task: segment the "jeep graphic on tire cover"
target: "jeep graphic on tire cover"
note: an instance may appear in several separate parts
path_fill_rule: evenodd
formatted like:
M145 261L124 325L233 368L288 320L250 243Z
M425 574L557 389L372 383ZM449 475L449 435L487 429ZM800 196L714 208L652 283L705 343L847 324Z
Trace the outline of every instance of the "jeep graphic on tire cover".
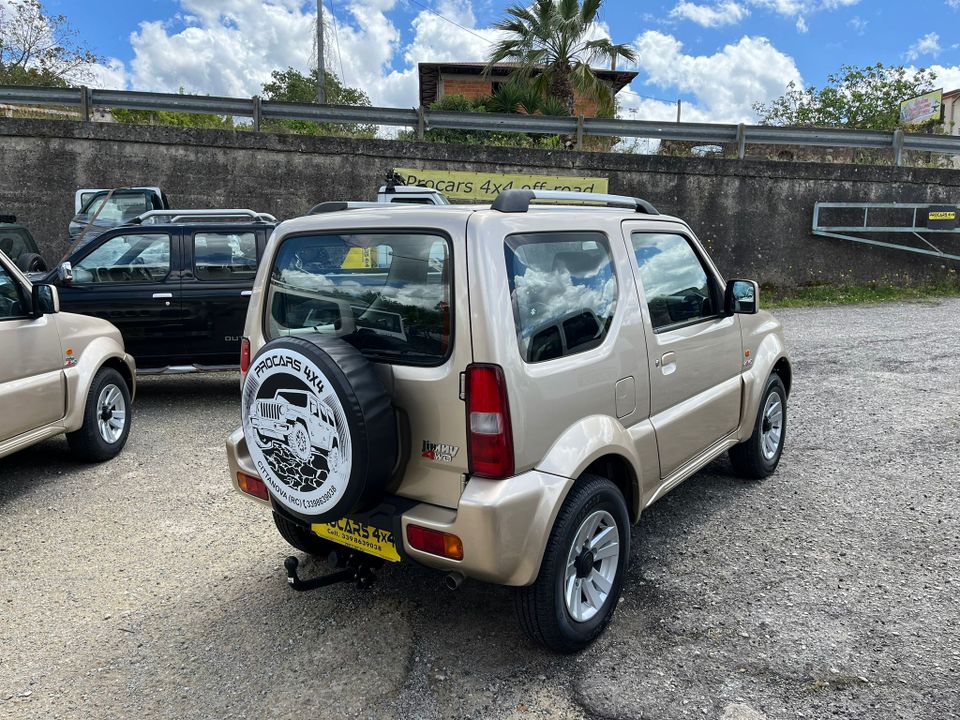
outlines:
M273 500L286 513L307 522L326 522L375 503L389 478L398 454L396 424L390 399L369 362L359 352L342 341L318 334L277 339L266 344L252 361L244 383L242 401L242 424L248 451Z

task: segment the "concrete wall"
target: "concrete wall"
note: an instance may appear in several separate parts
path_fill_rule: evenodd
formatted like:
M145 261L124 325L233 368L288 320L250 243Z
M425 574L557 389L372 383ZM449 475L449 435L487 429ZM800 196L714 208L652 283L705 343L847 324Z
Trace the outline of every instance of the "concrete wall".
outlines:
M463 170L607 176L612 193L642 196L665 212L686 218L710 250L724 275L756 278L763 283L784 286L822 282L853 283L877 280L908 283L956 277L960 263L811 236L810 227L814 201L960 202L960 171L827 164L716 160L377 141L70 122L0 119L0 212L17 214L33 231L49 261L58 259L65 249L66 226L73 213L73 195L76 188L130 185L161 185L177 207L250 207L286 218L301 214L320 200L372 199L383 173L392 166ZM943 244L960 251L960 240L945 239Z

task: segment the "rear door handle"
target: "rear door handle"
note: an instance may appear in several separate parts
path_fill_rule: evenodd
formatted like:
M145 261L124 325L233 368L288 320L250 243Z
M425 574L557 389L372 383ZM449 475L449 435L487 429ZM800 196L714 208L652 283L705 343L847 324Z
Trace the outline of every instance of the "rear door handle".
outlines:
M171 298L173 297L172 293L153 293L152 297L155 299Z
M252 295L252 290L245 290L240 292L241 296L248 297Z

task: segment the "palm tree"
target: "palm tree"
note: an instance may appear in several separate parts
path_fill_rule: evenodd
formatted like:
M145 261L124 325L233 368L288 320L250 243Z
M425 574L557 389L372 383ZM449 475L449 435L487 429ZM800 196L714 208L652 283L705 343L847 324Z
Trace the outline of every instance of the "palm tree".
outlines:
M613 113L613 94L608 86L597 78L590 65L594 61L614 62L618 57L633 62L636 58L635 50L624 44L614 44L608 39L588 39L603 0L571 0L536 0L530 7L515 5L506 10L508 17L493 26L506 35L494 47L485 70L489 73L495 64L506 61L518 64L517 74L531 81L542 96L553 96L561 101L570 115L574 114L576 94L597 100L601 112Z

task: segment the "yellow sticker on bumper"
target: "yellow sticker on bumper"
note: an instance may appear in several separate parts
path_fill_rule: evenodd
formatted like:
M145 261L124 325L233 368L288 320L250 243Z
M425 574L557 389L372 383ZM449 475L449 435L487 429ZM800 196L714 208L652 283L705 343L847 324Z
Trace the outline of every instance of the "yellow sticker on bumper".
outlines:
M393 533L345 518L328 523L311 525L312 531L319 536L341 545L393 562L399 562L401 559L394 544Z

